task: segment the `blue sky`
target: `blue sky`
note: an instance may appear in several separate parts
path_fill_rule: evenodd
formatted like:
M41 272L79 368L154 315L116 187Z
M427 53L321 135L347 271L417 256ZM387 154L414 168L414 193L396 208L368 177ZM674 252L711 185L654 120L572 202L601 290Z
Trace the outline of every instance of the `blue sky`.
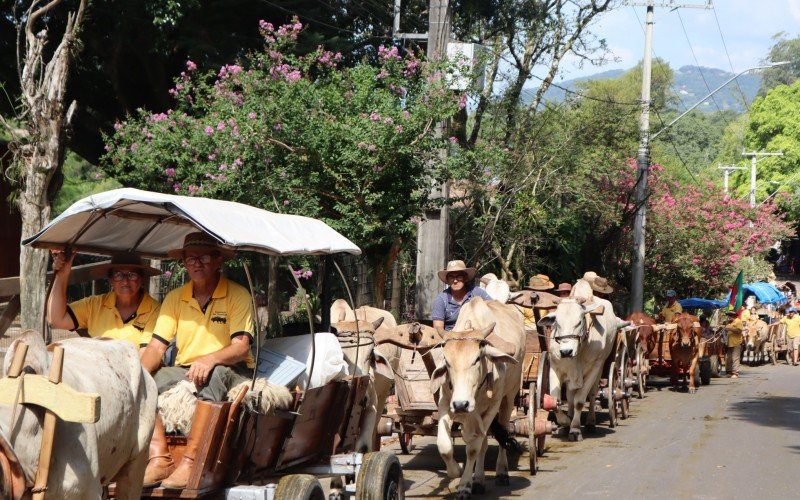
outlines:
M656 7L653 42L654 55L667 61L674 70L685 65L696 65L692 49L700 65L731 71L731 64L736 72L758 65L761 59L765 57L773 43L773 36L783 30L791 39L800 35L800 0L715 0L713 4L731 60L729 64L713 11L703 9L685 8L676 12ZM556 81L566 80L612 69L627 69L635 65L643 57L644 37L642 25L645 17L645 7L627 7L618 8L605 14L594 26L592 30L599 38L605 38L613 55L618 59L600 67L586 65L581 69L576 67L574 58L564 61L561 67L562 71ZM686 0L685 3L704 4L704 0ZM681 24L681 18L691 43L691 49Z

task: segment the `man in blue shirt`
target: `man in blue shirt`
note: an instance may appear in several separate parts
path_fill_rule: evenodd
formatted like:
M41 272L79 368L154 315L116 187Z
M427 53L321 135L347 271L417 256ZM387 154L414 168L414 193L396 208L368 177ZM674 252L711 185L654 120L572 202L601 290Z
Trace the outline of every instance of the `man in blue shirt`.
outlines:
M474 297L480 297L486 300L492 300L488 293L480 287L475 287L473 282L476 272L475 268L466 266L464 262L460 260L449 261L444 270L438 272L439 279L449 286L435 298L431 315L434 328L443 329L450 332L456 323L461 307Z

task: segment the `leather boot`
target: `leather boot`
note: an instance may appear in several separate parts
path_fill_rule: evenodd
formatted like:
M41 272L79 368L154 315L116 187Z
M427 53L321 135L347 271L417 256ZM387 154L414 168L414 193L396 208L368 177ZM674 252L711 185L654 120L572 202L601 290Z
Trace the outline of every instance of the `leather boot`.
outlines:
M212 414L213 404L210 402L198 400L192 425L187 440L187 444L184 452L183 457L175 470L170 476L162 481L161 486L165 488L178 489L182 489L186 487L192 472L199 447L204 438L204 434L207 429L210 418Z
M175 465L169 450L167 443L164 426L160 415L157 410L154 429L149 448L149 458L143 481L143 487L155 487L164 479L174 472Z

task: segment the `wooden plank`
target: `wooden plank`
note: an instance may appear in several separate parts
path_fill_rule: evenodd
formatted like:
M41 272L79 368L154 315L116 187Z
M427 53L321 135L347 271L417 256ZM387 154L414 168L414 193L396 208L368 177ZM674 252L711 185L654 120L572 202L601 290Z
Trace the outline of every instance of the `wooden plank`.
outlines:
M13 322L20 310L21 304L19 295L14 295L8 302L0 318L0 336L3 336Z
M110 261L104 261L102 262L81 265L72 267L69 279L69 284L77 284L92 281L95 279L91 276L91 272L95 267L106 264ZM9 278L0 278L0 297L11 297L20 294L20 282L19 277L11 277ZM51 270L47 274L47 280L52 279L53 274Z
M92 393L81 393L62 383L56 384L51 383L48 378L40 375L26 375L17 378L7 377L0 380L0 404L33 404L50 410L63 420L68 422L89 423L94 423L98 421L100 414L100 395Z
M57 419L56 415L50 410L45 412L42 438L38 464L33 490L33 500L44 500L50 470L53 444L54 442ZM55 385L60 384L62 377L64 348L56 345L50 368L49 379L50 383Z
M430 386L430 377L427 369L422 359L422 354L418 351L415 356L414 351L403 349L401 353L398 373L395 377L396 390L400 407L404 410L422 410L435 411L438 407ZM414 364L410 361L414 358Z

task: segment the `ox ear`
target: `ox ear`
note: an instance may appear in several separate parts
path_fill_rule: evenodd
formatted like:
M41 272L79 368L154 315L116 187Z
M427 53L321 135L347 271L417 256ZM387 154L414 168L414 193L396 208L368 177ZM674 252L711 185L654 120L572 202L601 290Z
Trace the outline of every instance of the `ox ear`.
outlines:
M501 363L518 364L518 361L512 356L490 345L484 346L484 354L494 362L497 363Z
M556 315L555 313L550 313L542 318L537 322L537 326L544 327L542 328L550 327L555 323Z
M378 329L382 324L383 323L385 318L383 317L379 317L379 318L372 322L373 330L374 331Z
M701 326L699 322L693 322L692 325L693 328L701 328Z
M373 350L373 357L370 363L370 367L372 371L375 375L379 375L384 377L393 381L394 376L392 369L387 359L381 354Z
M595 316L602 315L604 314L604 305L598 304L597 302L585 307L585 313Z
M447 367L443 364L434 370L431 375L431 393L434 394L439 390L446 380L447 374Z

